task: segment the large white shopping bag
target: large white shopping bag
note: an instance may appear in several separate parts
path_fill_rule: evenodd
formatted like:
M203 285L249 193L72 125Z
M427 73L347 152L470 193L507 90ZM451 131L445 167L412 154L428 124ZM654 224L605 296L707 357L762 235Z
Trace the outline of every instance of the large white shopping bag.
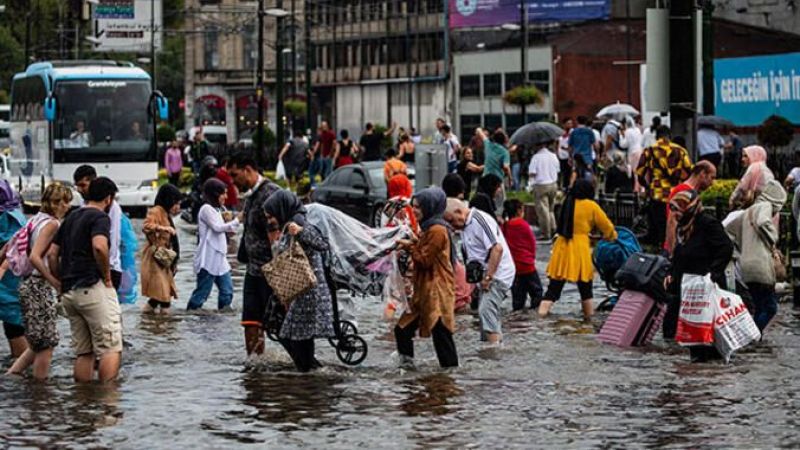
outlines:
M711 345L714 341L714 334L713 323L715 310L713 305L717 295L717 287L708 274L704 276L685 274L682 279L679 317L676 336L676 341L682 346L703 345Z
M735 351L760 338L761 334L741 297L733 293L717 288L717 299L714 303L715 316L714 321L714 342L715 346L727 362Z

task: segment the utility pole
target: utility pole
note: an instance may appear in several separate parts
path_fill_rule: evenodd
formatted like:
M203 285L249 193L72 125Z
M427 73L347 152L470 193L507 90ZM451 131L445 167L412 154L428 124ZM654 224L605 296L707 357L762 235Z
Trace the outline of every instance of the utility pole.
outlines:
M259 0L257 16L258 21L258 40L257 59L256 78L257 126L255 136L258 136L256 160L259 167L263 167L265 148L264 109L264 17L265 13L264 8L264 0Z
M410 13L409 8L410 4L407 0L404 4L406 28L405 44L406 50L406 67L408 83L408 120L409 136L410 134L410 130L413 126L413 87L414 87L412 71L411 41L410 18Z
M283 118L284 114L283 77L283 16L277 16L276 27L276 46L275 50L276 56L276 88L275 92L276 112L276 141L280 146L285 139L285 135ZM276 0L276 9L283 9L283 0Z
M25 28L24 51L24 63L23 70L25 70L30 62L30 44L31 24L30 22L31 12L33 5L29 3L29 7L25 14Z
M692 120L696 113L696 88L694 24L695 4L694 0L671 0L669 7L670 12L669 35L669 79L670 117L672 133L676 136L686 136L688 149L693 156L694 134L692 130Z
M306 110L305 125L307 129L312 129L312 95L311 72L313 57L313 53L310 28L311 22L311 0L305 0L304 5L304 25L306 52L305 65L305 79L306 101Z
M156 75L156 66L155 43L155 0L151 0L151 5L150 38L151 42L150 43L151 74L151 87L154 92L157 88Z
M527 61L528 57L528 10L526 0L520 0L521 16L522 45L521 48L521 72L522 77L521 81L523 86L528 86L528 65ZM524 104L521 109L523 125L528 123L526 107Z
M297 23L295 16L296 8L295 10L296 0L290 0L291 2L290 12L291 16L291 59L291 85L292 97L298 93L297 86L297 78L296 68L297 57L296 53L297 47L296 43Z

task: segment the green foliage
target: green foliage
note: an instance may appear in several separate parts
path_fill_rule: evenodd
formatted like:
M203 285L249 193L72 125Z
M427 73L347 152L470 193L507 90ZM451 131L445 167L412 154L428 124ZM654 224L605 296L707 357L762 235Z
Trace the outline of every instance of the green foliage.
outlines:
M191 169L187 167L183 167L180 175L179 182L180 188L190 188L194 181L194 175L191 170ZM158 172L158 182L159 186L167 183L168 181L167 173L165 168L161 168Z
M391 148L393 144L392 137L390 136L384 136L381 142L381 149L382 153L385 149ZM388 129L388 128L378 123L374 123L374 133L383 135Z
M8 27L0 26L0 89L7 94L10 90L11 81L14 74L24 69L24 53L22 45L17 41ZM0 101L0 103L8 103L8 94L4 101Z
M534 198L533 194L525 190L521 190L517 191L506 191L506 200L516 199L524 204L529 203L534 203Z
M6 104L10 103L10 96L8 92L4 90L0 89L0 104Z
M157 138L158 142L168 142L174 140L176 136L176 132L174 128L170 125L166 123L163 123L158 126L157 131Z
M540 105L544 102L544 97L540 91L534 86L518 86L504 93L503 98L506 103L520 107L531 105Z
M267 126L264 126L256 130L253 134L253 145L257 148L263 136L265 140L264 145L266 149L271 149L275 145L276 141L276 137L274 132Z
M306 112L306 102L301 100L293 99L289 99L284 102L284 108L286 113L294 117L303 117Z
M735 189L739 180L735 179L719 179L714 181L711 187L702 193L701 194L701 199L704 205L709 206L715 206L718 198L722 200L723 204L727 206L728 200Z
M170 113L173 124L178 128L183 128L183 115L178 107L178 103L184 96L184 37L181 35L165 35L164 44L162 50L157 56L157 87L170 102Z
M772 149L788 145L792 140L794 132L794 127L788 120L780 116L772 115L765 120L758 130L757 134L759 142L763 145Z

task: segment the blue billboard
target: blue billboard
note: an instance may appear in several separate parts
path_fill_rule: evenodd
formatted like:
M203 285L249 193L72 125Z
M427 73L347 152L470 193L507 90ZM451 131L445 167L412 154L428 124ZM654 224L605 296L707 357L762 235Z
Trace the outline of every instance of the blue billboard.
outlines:
M715 114L726 118L739 126L758 126L771 115L780 115L795 124L800 124L800 53L791 53L766 56L720 59L714 61L715 105Z

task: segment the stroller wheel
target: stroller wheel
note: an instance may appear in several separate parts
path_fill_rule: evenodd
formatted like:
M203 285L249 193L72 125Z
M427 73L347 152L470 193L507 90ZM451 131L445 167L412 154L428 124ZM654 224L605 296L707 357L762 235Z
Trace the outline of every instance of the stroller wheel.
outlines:
M329 343L333 347L337 347L337 342L340 336L357 335L358 331L355 325L351 322L342 319L339 323L339 328L340 332L337 336L332 338L328 338Z
M337 356L342 363L353 366L362 363L366 357L368 348L364 339L357 335L350 334L352 335L343 335L336 347Z

